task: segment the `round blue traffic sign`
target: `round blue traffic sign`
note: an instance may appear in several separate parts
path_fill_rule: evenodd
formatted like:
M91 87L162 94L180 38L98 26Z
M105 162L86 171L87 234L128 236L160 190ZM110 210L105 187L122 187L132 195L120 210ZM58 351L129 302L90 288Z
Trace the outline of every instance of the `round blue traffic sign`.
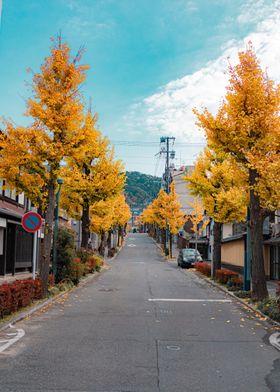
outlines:
M33 233L37 231L41 228L42 224L42 219L40 215L38 213L34 212L29 212L25 214L22 219L22 227L28 232Z

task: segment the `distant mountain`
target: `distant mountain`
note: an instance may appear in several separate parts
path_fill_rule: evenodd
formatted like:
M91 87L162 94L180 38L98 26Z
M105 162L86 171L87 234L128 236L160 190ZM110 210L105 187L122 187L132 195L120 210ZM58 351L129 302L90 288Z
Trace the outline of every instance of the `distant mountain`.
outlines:
M138 172L133 171L131 172L126 172L127 178L125 189L126 199L131 209L142 211L146 206L150 204L153 199L157 197L159 191L161 186L161 178L150 175L145 174Z

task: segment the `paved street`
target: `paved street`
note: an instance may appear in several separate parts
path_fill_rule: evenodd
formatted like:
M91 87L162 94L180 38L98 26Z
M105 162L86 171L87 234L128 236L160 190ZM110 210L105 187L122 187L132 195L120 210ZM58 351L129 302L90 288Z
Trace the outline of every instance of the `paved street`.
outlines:
M59 303L15 326L25 332L24 336L0 354L0 391L52 391L137 392L221 392L253 392L280 391L280 352L268 344L269 327L221 292L215 289L189 271L180 270L174 263L163 262L153 241L144 234L129 234L125 248L111 264L112 268L97 279L73 292L64 303Z

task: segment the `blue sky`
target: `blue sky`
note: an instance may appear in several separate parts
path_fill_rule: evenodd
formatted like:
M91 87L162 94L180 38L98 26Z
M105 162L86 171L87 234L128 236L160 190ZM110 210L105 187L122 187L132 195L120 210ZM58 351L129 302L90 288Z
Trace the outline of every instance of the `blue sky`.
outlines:
M137 170L154 174L157 165L157 174L161 174L162 162L156 162L154 155L158 149L158 142L161 135L176 136L174 147L177 153L176 164L191 164L203 145L203 135L197 131L191 108L195 106L207 106L214 111L224 91L228 55L235 61L236 53L251 39L264 63L271 71L272 77L277 78L279 61L279 0L137 0L2 0L2 13L0 33L0 83L1 87L0 102L0 115L12 118L17 124L27 124L29 120L23 116L26 98L30 93L26 83L32 77L25 71L29 67L37 71L45 56L49 53L50 37L60 31L72 48L74 54L82 44L87 49L82 61L90 66L83 92L86 98L92 97L93 107L99 114L99 128L113 141L125 141L131 145L116 144L116 155L124 160L128 170Z

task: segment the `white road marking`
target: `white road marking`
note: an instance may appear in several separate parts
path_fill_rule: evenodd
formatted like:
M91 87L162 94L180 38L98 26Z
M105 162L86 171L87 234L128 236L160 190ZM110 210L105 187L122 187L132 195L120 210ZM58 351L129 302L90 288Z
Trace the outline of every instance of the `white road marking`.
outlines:
M185 299L179 298L179 299L161 298L149 298L148 301L153 302L205 302L212 302L227 303L231 303L232 301L233 300L221 299Z
M5 335L9 336L13 335L14 337L10 339L1 341L0 343L6 343L0 347L0 353L4 352L5 350L15 343L25 335L25 331L22 329L16 329L17 332L14 334L7 334ZM15 328L11 326L9 326L12 328Z
M165 347L169 350L179 351L180 349L180 347L178 346L167 346Z
M129 244L128 247L136 247L136 245L134 244Z
M280 350L280 333L273 333L269 338L270 344L279 350Z

